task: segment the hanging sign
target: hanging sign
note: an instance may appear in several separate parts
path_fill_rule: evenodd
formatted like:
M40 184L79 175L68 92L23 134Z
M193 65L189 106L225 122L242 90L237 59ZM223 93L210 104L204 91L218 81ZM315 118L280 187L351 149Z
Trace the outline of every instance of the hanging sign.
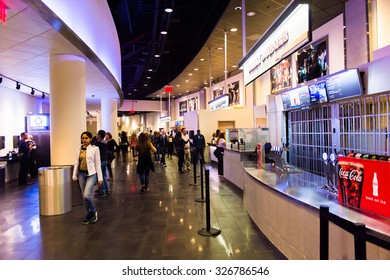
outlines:
M6 24L6 14L7 8L5 4L0 0L0 22L2 22L5 26Z
M165 92L168 93L172 93L173 91L173 87L171 86L165 86Z

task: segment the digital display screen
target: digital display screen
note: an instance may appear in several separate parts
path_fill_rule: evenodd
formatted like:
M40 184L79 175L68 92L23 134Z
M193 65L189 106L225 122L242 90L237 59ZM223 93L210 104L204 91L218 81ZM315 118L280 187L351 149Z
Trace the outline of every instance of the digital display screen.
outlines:
M293 109L309 106L310 106L310 96L308 88L308 86L303 86L282 93L282 101L284 109L284 110Z
M333 74L329 76L325 79L328 96L329 101L330 101L358 96L363 94L362 84L361 83L360 74L357 69L348 69L341 72Z
M35 131L48 131L50 130L50 126L49 124L50 122L49 115L28 115L27 118L27 130L28 132Z
M310 99L310 103L314 105L314 104L318 104L327 102L328 101L326 87L326 83L325 81L321 81L321 82L309 86Z

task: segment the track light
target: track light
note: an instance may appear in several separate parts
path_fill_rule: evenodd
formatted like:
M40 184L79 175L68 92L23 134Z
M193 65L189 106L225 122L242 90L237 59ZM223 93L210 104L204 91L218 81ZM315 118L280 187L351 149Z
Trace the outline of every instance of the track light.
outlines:
M19 90L20 90L21 85L20 84L19 82L16 82L16 89Z
M2 83L3 77L0 77L0 85Z
M42 93L42 99L46 98L45 97L45 93L43 91Z
M35 93L35 91L32 87L31 91L31 95L34 95Z

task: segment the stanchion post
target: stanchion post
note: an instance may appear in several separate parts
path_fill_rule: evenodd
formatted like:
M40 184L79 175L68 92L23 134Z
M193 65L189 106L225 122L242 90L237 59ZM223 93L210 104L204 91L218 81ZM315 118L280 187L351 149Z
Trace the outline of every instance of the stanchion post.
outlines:
M198 198L194 200L197 202L202 202L202 203L206 201L204 197L204 181L203 170L204 166L202 161L200 161L200 173L201 189L201 198Z
M188 184L192 186L197 186L196 175L196 168L197 164L196 163L197 159L194 152L191 152L191 156L193 160L193 173L194 181L193 185L192 183Z
M210 172L207 168L205 171L206 195L206 228L204 228L200 230L198 230L198 234L202 235L203 236L216 236L220 234L221 232L221 230L213 228L211 228L210 213L210 195L209 178L209 174Z
M330 207L321 205L320 208L320 260L328 260L329 258L329 222L328 220L329 208Z
M358 260L366 260L367 256L366 255L366 241L364 237L366 231L366 227L365 224L361 223L356 223L354 224L355 230L354 239L355 255L355 259Z

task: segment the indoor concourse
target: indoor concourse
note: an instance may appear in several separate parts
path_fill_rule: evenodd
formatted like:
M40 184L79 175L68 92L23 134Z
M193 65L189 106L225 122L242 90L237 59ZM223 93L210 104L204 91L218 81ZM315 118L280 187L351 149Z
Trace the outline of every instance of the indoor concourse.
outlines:
M262 234L247 214L242 198L242 191L218 175L216 166L211 167L210 176L211 216L211 227L221 229L221 234L216 237L205 237L198 234L198 230L206 227L206 204L194 201L201 197L200 186L200 178L196 180L199 186L193 186L193 171L182 174L177 171L177 157L166 159L167 168L155 162L155 172L150 175L150 193L140 193L140 186L136 171L136 163L130 159L125 162L117 161L114 170L114 180L109 182L112 188L112 195L95 199L99 218L96 224L81 225L85 212L83 205L74 206L71 212L56 216L39 216L39 192L37 180L25 187L19 187L16 182L8 183L0 191L0 259L21 260L79 260L83 259L98 260L102 259L117 260L177 260L217 260L221 259L236 260L273 260L286 259Z

